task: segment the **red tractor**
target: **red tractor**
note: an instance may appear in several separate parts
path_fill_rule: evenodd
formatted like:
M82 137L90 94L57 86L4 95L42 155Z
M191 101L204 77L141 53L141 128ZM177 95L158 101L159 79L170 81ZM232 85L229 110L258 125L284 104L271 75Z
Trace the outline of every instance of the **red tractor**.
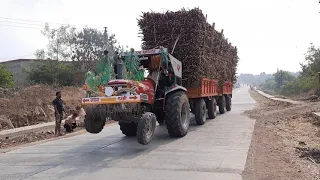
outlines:
M207 116L211 119L216 118L217 106L221 115L231 110L232 88L232 82L225 82L220 85L217 80L205 78L199 79L200 84L199 87L186 89L182 84L182 66L181 62L168 53L166 49L162 48L160 49L153 49L134 52L139 56L141 65L148 70L149 74L142 82L119 79L109 81L108 86L100 88L100 96L82 98L82 104L86 106L85 127L88 132L93 133L99 133L103 128L107 119L110 118L119 122L122 133L128 136L136 136L139 143L145 145L150 142L154 134L156 126L156 121L160 124L166 124L169 134L173 137L182 137L186 135L188 131L190 122L190 109L195 115L195 120L198 125L202 125L206 123ZM123 53L122 57L128 56L130 53Z
M182 137L187 134L190 122L190 107L188 98L186 94L187 89L181 86L182 78L182 67L181 62L168 53L166 48L138 51L134 52L139 56L141 64L150 74L141 82L119 79L109 81L108 86L100 88L100 96L96 97L87 97L82 99L82 104L86 107L85 126L86 130L91 133L99 133L103 128L108 117L119 122L120 128L123 134L127 136L136 136L138 142L144 145L149 144L154 134L156 126L156 121L160 124L166 124L169 134L174 137ZM122 53L121 57L129 56L129 53Z

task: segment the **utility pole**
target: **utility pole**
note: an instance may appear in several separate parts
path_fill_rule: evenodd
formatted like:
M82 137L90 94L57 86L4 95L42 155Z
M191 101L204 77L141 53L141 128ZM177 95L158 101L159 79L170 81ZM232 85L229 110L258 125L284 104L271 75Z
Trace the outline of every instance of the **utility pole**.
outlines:
M57 30L57 61L60 61L58 60L59 48L59 42L58 37L59 39L58 32Z
M283 72L284 71L280 70L280 88L283 84Z
M59 43L57 39L57 61L59 61L58 58L59 51L58 53L59 47Z
M108 47L108 40L107 27L104 27L104 39L105 37L104 41L105 39L106 49L109 50Z

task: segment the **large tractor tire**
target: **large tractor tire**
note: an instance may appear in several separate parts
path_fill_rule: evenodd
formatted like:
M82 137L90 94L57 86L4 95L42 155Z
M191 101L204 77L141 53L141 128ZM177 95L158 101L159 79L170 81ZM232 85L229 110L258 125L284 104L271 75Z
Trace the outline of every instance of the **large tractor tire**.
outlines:
M232 104L232 100L231 96L226 96L226 109L227 111L231 111Z
M143 145L146 145L150 143L153 137L156 127L156 122L157 122L155 114L154 114L150 112L146 112L146 114L145 112L140 120L139 120L137 128L137 132L136 137L138 142Z
M106 110L104 106L102 105L99 105L95 106L90 106L86 108L86 113L84 121L84 125L87 132L91 133L96 134L101 132L106 122Z
M210 99L212 100L208 100L206 106L207 104L208 114L209 119L213 119L216 118L217 114L217 106L216 99L214 98Z
M137 130L137 124L133 122L119 122L120 129L124 135L129 136L136 136Z
M223 94L220 98L219 106L219 110L220 114L224 114L226 109L225 110L226 104L226 100L224 95Z
M188 131L190 123L190 106L189 101L184 91L176 91L169 95L166 100L165 113L165 122L167 126L168 132L172 137L182 137L186 135Z
M203 98L199 98L201 99L197 99L195 103L195 120L198 125L202 125L205 124L206 120L206 104Z

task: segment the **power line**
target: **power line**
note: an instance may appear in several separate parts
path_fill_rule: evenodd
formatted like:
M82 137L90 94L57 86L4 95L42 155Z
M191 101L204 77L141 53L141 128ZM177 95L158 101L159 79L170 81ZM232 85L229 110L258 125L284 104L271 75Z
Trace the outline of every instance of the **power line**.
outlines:
M66 26L68 25L76 27L80 27L82 28L87 26L88 25L82 26L75 26L77 25L63 23L51 22L38 21L25 19L10 18L4 17L0 17L0 19L11 20L15 20L13 21L7 21L5 22L12 23L22 24L26 24L28 23L19 22L13 22L16 21L22 21L29 22L40 23L44 23L42 24L48 23L50 27L50 23L51 25L53 24ZM91 27L94 28L104 28L102 27ZM38 24L31 24L36 26ZM28 25L32 25L29 23L28 24Z
M40 30L44 29L39 27L40 28L36 27L34 27L22 26L12 25L4 24L0 24L0 28L1 26L14 27L24 28L37 29L42 29Z
M0 19L0 23L4 23L9 26L14 25L14 26L19 25L17 26L23 25L27 25L32 27L36 26L37 27L42 27L42 30L45 26L45 24L34 24L19 22L2 21ZM58 28L58 26L50 26L53 28Z
M38 21L32 20L22 19L10 18L4 17L0 17L0 19L6 19L10 20L23 21L33 22L44 23L54 24L65 25L69 25L71 24L58 23L50 22Z
M43 26L46 24L35 24L29 23L19 22L5 21L0 20L0 23L9 23L13 24L11 23L16 24L21 24L28 25L39 26Z

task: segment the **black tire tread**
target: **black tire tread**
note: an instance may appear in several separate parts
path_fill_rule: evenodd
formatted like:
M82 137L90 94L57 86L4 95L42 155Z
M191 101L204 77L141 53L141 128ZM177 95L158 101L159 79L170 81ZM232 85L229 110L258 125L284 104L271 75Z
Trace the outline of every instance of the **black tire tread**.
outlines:
M206 106L206 104L203 98L200 98L196 100L195 107L195 120L198 125L202 125L205 124L206 120L203 119L207 119L205 118L207 117L203 118L203 115L206 116L206 114L207 113L203 112L203 106L207 107ZM205 107L204 109L206 109Z
M232 104L231 99L233 99L229 96L226 96L226 109L227 111L231 111Z
M137 131L137 127L136 123L132 122L128 123L123 122L119 122L120 129L124 135L129 136L136 136Z
M212 99L207 101L208 115L209 119L215 119L217 114L216 115L217 107L216 99L213 97Z
M176 91L178 92L174 92L167 97L165 109L165 121L169 135L173 137L182 137L186 135L188 131L188 127L187 129L184 129L179 119L180 114L180 110L182 107L183 102L186 101L189 105L189 101L185 93L186 92L180 91Z
M226 109L225 110L226 104L225 96L223 94L220 98L219 108L219 112L220 114L224 114Z
M144 113L140 120L139 120L136 133L136 137L138 142L143 145L146 145L150 143L154 134L156 127L156 118L155 114L154 114L150 112L145 112L147 113ZM149 124L149 123L153 123L152 126L152 135L148 140L146 136L147 132L146 126L150 125Z
M101 115L100 111L98 106L90 106L86 108L86 113L84 121L84 125L87 132L94 134L100 133L105 125L106 121L102 119L100 115ZM98 121L100 121L100 123L94 123Z

